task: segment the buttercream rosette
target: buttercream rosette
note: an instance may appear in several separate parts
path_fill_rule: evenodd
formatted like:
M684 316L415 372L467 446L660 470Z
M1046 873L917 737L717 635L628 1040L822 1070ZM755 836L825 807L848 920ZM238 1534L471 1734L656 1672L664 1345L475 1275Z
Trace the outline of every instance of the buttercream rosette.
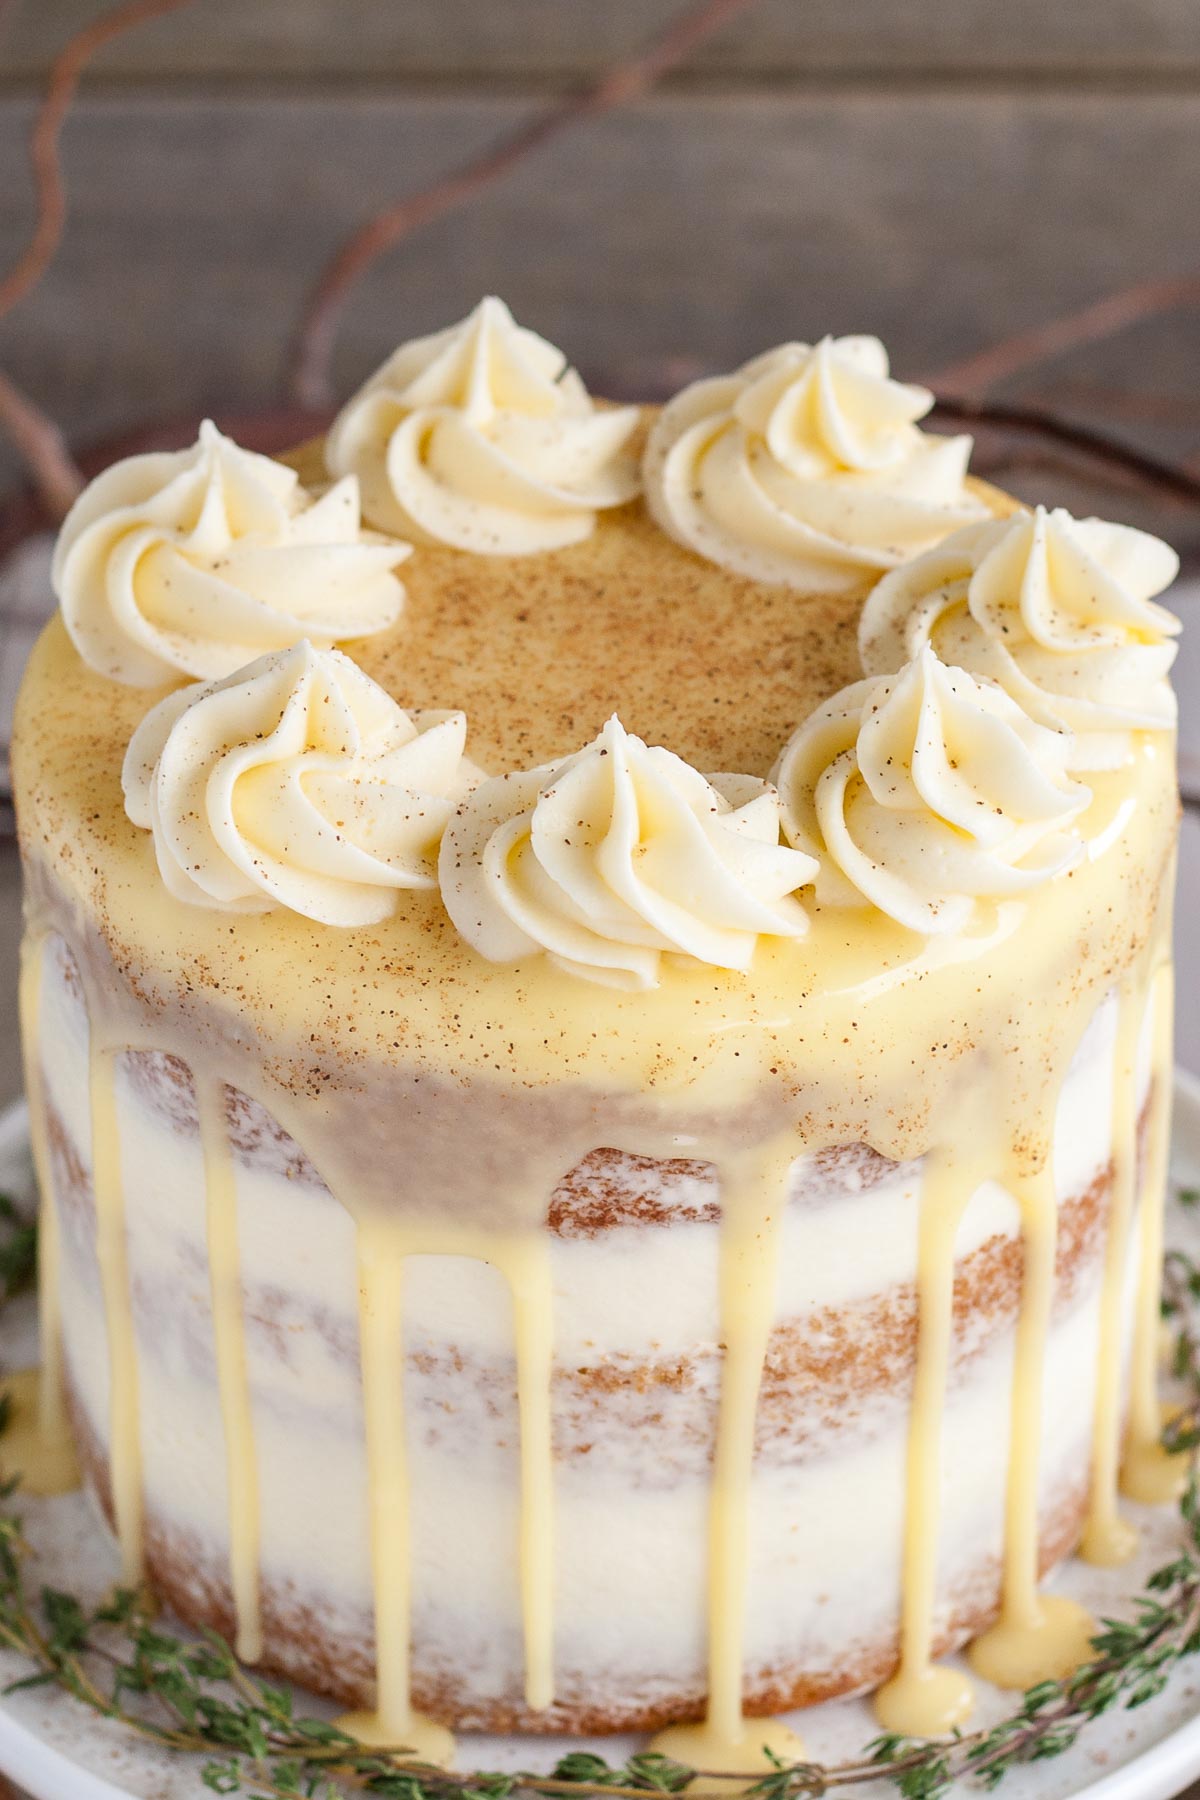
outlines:
M986 512L964 483L972 440L927 435L916 425L934 403L928 390L892 380L885 347L874 337L823 338L818 344L788 343L755 358L731 375L702 380L687 387L667 404L649 432L643 465L647 503L660 528L704 558L752 579L833 593L859 587Z
M63 523L53 558L52 579L66 627L80 655L97 672L126 685L151 687L182 676L203 679L225 677L259 654L286 648L304 636L323 646L375 633L396 622L406 594L394 572L411 547L362 533L357 482L346 477L318 496L303 489L295 472L270 458L244 450L206 421L191 449L134 456L112 465L86 487Z
M361 482L365 515L374 526L420 542L446 545L479 554L514 555L554 550L581 541L592 532L598 511L626 503L640 491L638 465L628 446L639 421L638 407L596 407L561 351L515 321L502 301L490 296L458 325L402 345L340 412L326 441L327 466L336 477L354 473Z
M657 985L665 953L728 969L746 969L760 936L796 938L806 930L806 914L794 893L812 879L817 865L809 855L781 844L779 798L771 786L747 776L703 775L664 748L646 746L613 716L593 743L557 764L484 781L460 806L442 841L439 872L444 903L460 934L490 961L503 962L543 953L569 972L606 985L643 990Z
M394 911L400 890L436 887L436 849L448 818L479 772L465 757L466 718L462 712L408 713L344 654L302 642L286 652L264 656L219 682L193 685L172 693L150 710L128 745L122 777L127 815L136 826L152 832L158 867L169 893L183 902L239 913L285 908L327 925L354 926L379 923Z
M940 935L966 930L979 903L1020 896L1075 865L1086 851L1074 822L1090 801L1090 790L1070 778L1071 734L1036 723L1002 690L942 663L926 645L912 662L890 677L864 679L844 689L815 711L788 742L775 769L787 841L820 863L814 891L820 905L872 907L916 933Z
M1178 572L1178 557L1166 544L1138 529L1040 508L966 528L924 556L882 578L865 605L858 632L863 665L869 674L892 673L930 643L940 657L1002 686L1032 717L1044 723L1066 725L1074 735L1070 766L1079 770L1118 767L1129 754L1132 730L1171 731L1176 723L1176 701L1167 676L1176 655L1177 619L1154 601Z

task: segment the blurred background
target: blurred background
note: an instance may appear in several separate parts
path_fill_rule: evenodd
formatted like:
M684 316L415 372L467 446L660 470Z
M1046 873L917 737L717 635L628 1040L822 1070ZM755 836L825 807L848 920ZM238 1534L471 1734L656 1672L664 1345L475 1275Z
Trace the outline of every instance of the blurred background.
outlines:
M977 431L976 468L1019 493L1138 523L1171 539L1200 576L1200 251L1196 230L1200 95L1200 7L1195 0L803 0L162 0L0 0L0 721L24 650L46 605L47 533L79 474L132 447L189 441L203 411L262 449L301 437L402 338L452 322L490 290L570 354L595 390L648 399L784 339L866 330L884 337L900 376L930 381L945 403L940 423ZM1185 788L1200 799L1200 648L1182 657ZM1200 938L1200 816L1188 813L1182 914ZM0 848L0 983L9 979L16 885L11 849ZM1200 1023L1184 1000L1184 1056L1200 1069ZM0 1063L0 1097L16 1083Z
M1190 273L1196 262L1196 156L1200 135L1200 10L1193 0L1093 0L1087 7L1034 0L758 0L737 10L648 93L566 132L367 271L344 312L332 365L336 389L345 392L402 337L458 318L485 291L500 289L518 315L569 349L593 383L637 393L740 360L762 345L837 329L878 331L904 374L934 373L978 349L1146 278ZM15 307L0 331L2 366L83 443L172 411L273 405L284 389L286 347L310 283L346 234L383 204L420 189L634 51L680 10L667 0L194 0L130 28L95 54L62 134L69 226L33 304ZM1037 391L1082 418L1121 424L1137 443L1186 449L1200 344L1197 314L1175 310L1037 369ZM10 0L0 13L0 244L7 265L34 225L25 149L37 99L67 39L107 10L95 0ZM0 483L17 477L16 459L0 451Z
M788 338L864 329L884 336L903 375L936 375L968 354L1150 278L1190 274L1196 266L1197 150L1200 145L1200 9L1193 0L917 0L750 0L640 97L564 132L365 270L342 313L331 365L334 391L344 393L402 337L457 319L485 291L500 290L518 316L568 349L593 385L646 394ZM169 413L276 406L287 387L286 349L311 283L347 234L381 207L459 166L632 53L682 11L676 0L197 0L131 26L94 55L61 134L69 216L57 255L32 295L0 324L0 365L83 445ZM1162 310L993 389L1027 394L1170 455L1195 448L1200 312ZM53 61L74 33L111 9L95 0L8 0L0 12L0 252L7 267L34 227L26 140ZM1200 553L1200 510L1193 507L1174 532ZM0 448L0 490L19 476L15 456Z

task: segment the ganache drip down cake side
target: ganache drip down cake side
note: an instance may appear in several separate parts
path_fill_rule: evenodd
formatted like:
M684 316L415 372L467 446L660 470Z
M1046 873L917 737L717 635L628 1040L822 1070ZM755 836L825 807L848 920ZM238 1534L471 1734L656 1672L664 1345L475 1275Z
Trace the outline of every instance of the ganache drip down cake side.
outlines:
M1039 1581L1068 1552L1118 1562L1134 1542L1117 1497L1167 1498L1178 1476L1158 1446L1157 1313L1171 1074L1170 904L1177 818L1169 549L1131 528L1020 506L968 475L970 441L923 431L930 395L894 380L874 338L784 345L653 410L596 402L561 354L488 299L457 327L402 345L317 442L276 463L205 427L193 448L118 462L87 488L62 528L53 570L60 611L35 648L19 700L12 759L28 905L20 997L42 1222L42 1437L69 1429L131 1581L146 1579L183 1620L227 1633L243 1657L341 1700L357 1734L448 1756L448 1730L643 1730L700 1767L749 1769L793 1743L775 1714L868 1687L888 1728L929 1735L968 1717L972 1682L938 1660L965 1642L977 1677L1020 1688L1085 1656L1092 1622Z

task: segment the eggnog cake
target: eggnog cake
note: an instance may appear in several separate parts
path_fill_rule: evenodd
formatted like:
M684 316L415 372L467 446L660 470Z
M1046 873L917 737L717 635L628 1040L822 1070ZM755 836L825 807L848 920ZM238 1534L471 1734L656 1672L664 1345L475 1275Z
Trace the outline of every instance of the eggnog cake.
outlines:
M205 428L192 449L119 462L89 486L63 526L53 570L60 611L35 648L21 693L12 756L29 906L21 998L34 1145L43 1196L41 1437L68 1415L85 1479L117 1536L127 1580L145 1579L184 1620L229 1634L243 1658L339 1698L358 1734L449 1755L446 1727L587 1732L641 1727L701 1766L748 1769L792 1740L768 1714L869 1687L888 1726L927 1734L968 1716L972 1682L937 1659L966 1641L978 1676L1015 1687L1084 1657L1091 1621L1039 1581L1069 1551L1116 1562L1134 1542L1117 1497L1171 1492L1154 1391L1171 1048L1170 898L1177 815L1168 548L1123 526L1023 510L966 474L970 443L922 431L931 396L894 381L874 339L785 345L652 411L595 403L560 354L489 299L459 326L400 348L317 443L277 464Z

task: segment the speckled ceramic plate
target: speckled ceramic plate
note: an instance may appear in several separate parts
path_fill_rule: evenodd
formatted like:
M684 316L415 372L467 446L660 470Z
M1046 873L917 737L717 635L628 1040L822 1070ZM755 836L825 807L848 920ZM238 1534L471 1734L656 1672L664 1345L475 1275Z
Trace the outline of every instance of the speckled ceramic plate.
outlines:
M42 1689L11 1695L0 1704L0 1769L36 1800L195 1800L202 1792L198 1760L159 1752L55 1690ZM1161 1696L1138 1712L1109 1714L1085 1731L1071 1753L1023 1770L1011 1780L1012 1793L1025 1800L1167 1800L1200 1774L1200 1661L1199 1657L1179 1668ZM24 1503L22 1511L39 1570L48 1581L79 1593L103 1592L115 1577L116 1557L87 1500L74 1495ZM1178 1515L1166 1508L1144 1513L1140 1556L1121 1570L1096 1570L1074 1561L1063 1572L1060 1585L1099 1615L1123 1613L1149 1571L1168 1558L1179 1537ZM850 1759L878 1729L867 1701L830 1703L795 1717L811 1755L825 1763ZM566 1741L461 1736L459 1765L480 1768L549 1767ZM1200 1182L1200 1081L1179 1073L1173 1153L1176 1182ZM31 1178L24 1107L0 1114L0 1186L29 1192ZM32 1360L35 1320L31 1299L8 1306L0 1317L0 1367L19 1367ZM1196 1222L1175 1208L1168 1223L1169 1238L1200 1237ZM980 1695L980 1717L1002 1717L1009 1708L1004 1696L986 1691ZM595 1740L609 1758L620 1758L636 1746L634 1739ZM18 1658L0 1651L0 1686L24 1672ZM301 1698L299 1706L312 1713L325 1712L322 1702Z

